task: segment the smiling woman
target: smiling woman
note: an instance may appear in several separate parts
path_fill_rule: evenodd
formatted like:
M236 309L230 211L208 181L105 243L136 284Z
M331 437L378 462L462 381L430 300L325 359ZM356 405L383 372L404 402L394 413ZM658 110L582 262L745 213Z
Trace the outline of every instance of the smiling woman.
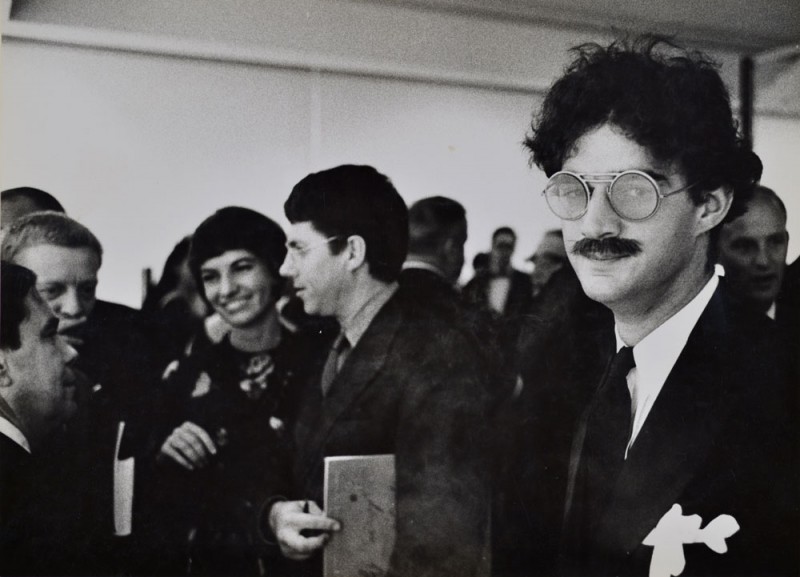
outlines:
M205 299L231 330L220 343L212 344L198 338L188 354L169 365L164 377L161 422L153 442L152 490L146 491L148 521L157 537L153 543L154 572L179 573L191 566L191 574L259 574L262 562L249 529L256 526L254 506L260 503L262 491L279 491L273 478L282 471L289 394L296 375L301 374L298 359L303 348L283 329L275 306L284 286L277 270L286 255L285 236L280 227L266 216L245 208L229 207L219 210L200 225L194 233L188 263Z

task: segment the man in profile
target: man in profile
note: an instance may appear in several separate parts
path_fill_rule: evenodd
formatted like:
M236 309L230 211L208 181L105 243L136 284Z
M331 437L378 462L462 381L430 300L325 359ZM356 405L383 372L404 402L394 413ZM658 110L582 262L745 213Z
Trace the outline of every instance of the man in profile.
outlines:
M36 276L27 269L3 261L0 273L0 309L0 472L0 573L5 574L49 574L66 572L69 568L64 563L64 555L70 556L71 552L62 550L63 545L61 537L42 515L43 502L50 492L49 486L34 482L30 475L33 456L39 454L48 435L75 410L73 378L69 365L78 354L57 332L58 321L35 289ZM54 477L50 482L57 483L59 479Z
M317 372L302 391L294 433L294 481L288 494L298 500L268 502L263 514L285 557L303 561L321 550L340 523L323 515L323 464L326 456L395 454L396 481L396 537L387 574L394 576L472 576L485 561L483 555L488 535L488 482L485 419L487 396L477 349L461 332L435 317L423 318L406 310L397 295L398 280L408 247L408 218L406 206L389 179L371 167L346 165L308 175L295 186L285 204L286 216L292 224L288 232L288 253L280 273L290 278L307 313L335 317L341 328L326 359L320 359ZM324 535L308 535L307 530L325 530Z
M75 365L81 376L78 385L79 412L71 426L70 436L57 439L54 461L53 469L65 471L58 490L63 493L64 507L59 508L63 516L79 526L73 532L94 554L79 561L84 564L74 570L104 573L115 570L118 554L113 538L115 530L113 514L113 466L117 451L117 438L123 421L125 431L135 436L136 429L145 429L149 413L148 404L152 399L151 383L157 383L158 367L153 366L153 353L138 311L114 303L98 302L95 295L103 253L101 244L89 229L64 214L55 212L36 212L15 220L7 230L2 245L3 259L28 268L37 275L37 290L59 320L58 333L81 353ZM126 448L124 457L131 456L132 448Z
M761 171L761 162L737 135L727 91L713 64L699 54L685 52L648 37L603 47L592 44L577 48L577 58L551 88L526 140L534 162L550 177L543 195L549 207L561 220L567 253L586 294L613 311L614 329L605 333L596 386L574 428L564 504L559 572L570 575L669 574L718 575L798 574L798 494L796 424L788 420L784 376L777 371L775 337L768 320L737 307L714 272L714 250L721 225L739 215ZM546 415L557 399L532 409ZM589 346L574 351L575 360L586 356ZM543 429L536 434L546 439L551 432Z

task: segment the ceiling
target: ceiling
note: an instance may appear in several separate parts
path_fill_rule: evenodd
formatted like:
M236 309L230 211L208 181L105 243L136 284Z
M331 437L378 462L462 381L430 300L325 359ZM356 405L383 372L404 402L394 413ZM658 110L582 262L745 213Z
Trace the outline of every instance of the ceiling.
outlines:
M295 54L317 54L311 68L326 69L328 56L345 54L354 65L339 69L371 74L375 71L362 63L372 58L384 75L388 61L400 77L447 82L441 71L453 69L467 77L466 84L531 88L527 83L512 79L537 76L526 69L531 51L551 67L540 73L542 89L562 67L547 50L566 53L554 35L560 30L566 35L615 36L622 32L656 32L674 36L677 42L704 50L724 52L733 64L733 75L740 56L753 57L756 109L780 116L800 117L800 0L135 0L4 0L5 35L42 41L74 42L72 31L92 30L101 34L87 43L102 46L109 38L107 31L138 34L131 45L117 48L138 50L158 36L158 50L170 51L182 41L200 42L200 49L186 53L192 55L218 51L218 46L202 43L221 42L249 51L266 46L278 46L290 56L277 59L293 63ZM430 76L406 71L422 62L434 62ZM478 82L473 79L477 76L489 80Z
M413 6L429 9L561 26L584 30L607 31L616 29L658 32L675 35L685 42L742 53L757 53L792 46L797 50L800 42L800 2L796 0L673 0L666 1L625 0L377 0L384 3ZM359 0L363 2L375 2L375 0Z

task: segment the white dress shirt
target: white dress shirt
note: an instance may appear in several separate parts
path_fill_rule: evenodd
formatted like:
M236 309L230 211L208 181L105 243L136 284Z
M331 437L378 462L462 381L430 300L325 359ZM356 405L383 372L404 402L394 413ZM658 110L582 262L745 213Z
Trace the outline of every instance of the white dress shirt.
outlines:
M27 439L21 431L12 423L0 414L0 433L9 438L29 453L31 453L31 449Z
M714 274L701 291L686 305L661 325L654 330L633 348L633 354L636 366L628 373L627 382L631 397L633 423L631 436L626 449L626 455L638 436L666 380L674 366L688 339L690 334L709 302L719 283L718 277ZM620 336L616 324L615 331L617 351L626 345Z

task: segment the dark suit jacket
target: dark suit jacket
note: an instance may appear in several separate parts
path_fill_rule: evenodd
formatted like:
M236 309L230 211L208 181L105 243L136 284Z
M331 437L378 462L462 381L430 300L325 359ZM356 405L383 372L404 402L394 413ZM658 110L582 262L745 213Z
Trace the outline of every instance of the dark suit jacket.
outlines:
M613 317L608 308L586 297L571 266L557 271L537 300L536 307L525 318L518 346L518 370L524 386L518 397L505 407L499 418L498 434L506 436L497 453L502 463L495 490L493 534L493 565L495 575L529 577L533 575L551 576L555 572L569 465L569 454L575 427L596 386L614 346Z
M294 472L296 498L311 498L323 504L323 459L327 456L386 454L396 455L396 539L389 575L418 577L427 575L469 577L478 567L487 537L488 501L485 417L487 396L475 350L461 334L433 318L422 324L404 311L396 294L378 313L336 377L326 398L321 399L319 373L309 380L303 394L294 434L295 445Z
M489 273L476 275L463 289L463 296L466 303L470 306L489 312L496 318L496 333L500 349L505 352L503 362L509 364L514 362L514 350L517 342L524 317L530 307L532 296L532 284L529 275L517 270L512 269L508 294L503 313L498 315L489 305L489 288L492 277Z
M473 342L481 356L482 363L488 377L487 383L493 406L497 406L507 400L514 386L515 376L500 343L500 327L495 319L485 310L467 302L459 291L443 277L429 270L409 268L400 273L398 299L409 316L422 323L428 322L431 318L435 318L449 330L454 328L459 330Z
M735 310L721 286L699 319L629 453L598 530L589 537L590 543L581 543L576 529L582 501L574 482L583 446L586 412L581 421L573 444L566 507L562 570L569 575L646 575L653 549L641 543L673 504L681 504L684 515L700 514L704 526L721 514L733 515L742 529L728 540L728 552L720 556L702 544L685 545L686 567L683 575L798 575L798 523L797 426L787 418L785 379L774 362L776 345L769 319Z

